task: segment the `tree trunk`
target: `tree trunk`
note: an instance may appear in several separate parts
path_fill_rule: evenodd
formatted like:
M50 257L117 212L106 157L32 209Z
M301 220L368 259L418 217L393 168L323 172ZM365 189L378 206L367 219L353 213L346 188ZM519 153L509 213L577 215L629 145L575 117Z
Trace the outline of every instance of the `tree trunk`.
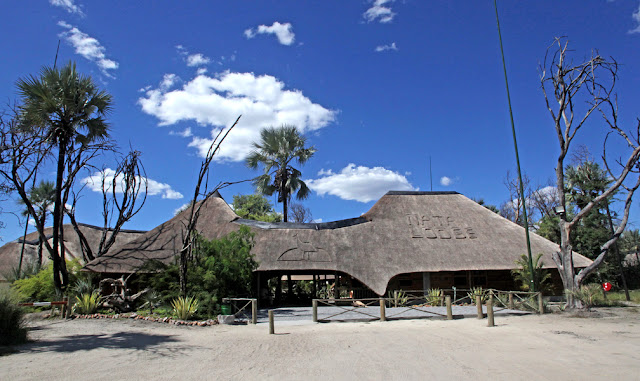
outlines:
M22 243L20 256L19 263L17 270L17 279L20 279L21 269L23 261L24 252L25 248L27 231L28 227L29 215L27 214L25 225L25 228L23 237L23 241Z
M60 225L61 219L60 217L62 209L62 188L66 147L66 139L60 138L58 150L58 157L56 183L53 217L53 239L51 257L53 265L53 276L54 284L57 290L63 291L66 286L64 283L64 269L62 266L59 251L60 246L59 243L61 227Z

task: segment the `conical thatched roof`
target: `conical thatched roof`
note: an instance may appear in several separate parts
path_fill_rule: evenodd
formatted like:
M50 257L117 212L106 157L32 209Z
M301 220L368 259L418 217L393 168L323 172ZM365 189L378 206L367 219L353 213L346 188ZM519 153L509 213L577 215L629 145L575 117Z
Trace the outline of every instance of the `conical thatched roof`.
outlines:
M240 219L221 197L211 197L202 209L198 227L199 233L208 238L218 238L245 225L250 226L255 234L253 253L259 263L258 271L288 271L323 270L344 272L356 278L379 294L383 294L391 277L402 273L471 270L508 270L515 267L515 261L526 252L524 229L456 192L388 192L365 214L358 218L327 223L296 224L292 223L265 223ZM89 270L108 273L135 272L148 260L155 259L169 264L180 246L182 223L187 217L184 212L106 256L97 259L86 266ZM532 254L543 253L544 267L553 268L552 253L558 250L558 245L535 234L531 234ZM576 253L574 260L576 267L584 267L591 261Z
M13 268L17 268L22 247L23 236L0 247L0 281L5 281L7 275L11 272ZM65 255L66 259L79 259L82 263L83 257L80 244L78 237L71 224L64 224L63 229L65 244ZM25 247L23 261L25 267L27 262L35 263L38 259L38 250L39 234L36 232L31 232L25 238ZM97 250L103 229L99 227L87 224L79 223L79 228L82 231L93 250ZM145 231L131 230L122 229L116 238L116 242L112 248L113 249L128 242L145 233ZM43 246L43 265L49 261L49 254ZM51 237L52 227L45 228L45 234L51 244Z

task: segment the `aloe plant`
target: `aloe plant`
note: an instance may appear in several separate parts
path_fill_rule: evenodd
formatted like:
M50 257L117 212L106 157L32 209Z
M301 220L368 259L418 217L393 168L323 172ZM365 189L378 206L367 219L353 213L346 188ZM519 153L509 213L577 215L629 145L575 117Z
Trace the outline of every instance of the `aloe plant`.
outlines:
M173 306L173 311L177 318L183 320L187 320L193 316L196 312L199 305L198 300L192 297L179 297L171 301L172 308Z
M100 300L100 296L98 292L95 291L91 293L84 293L76 297L76 302L73 307L74 312L77 312L83 314L90 314L96 312L99 305Z

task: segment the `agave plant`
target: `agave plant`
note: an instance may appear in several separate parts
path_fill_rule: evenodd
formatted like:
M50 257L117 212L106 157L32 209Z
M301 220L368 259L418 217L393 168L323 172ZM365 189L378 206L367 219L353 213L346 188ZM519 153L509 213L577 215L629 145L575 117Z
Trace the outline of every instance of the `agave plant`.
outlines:
M90 293L84 293L76 297L76 302L73 307L73 311L82 314L90 314L95 313L99 305L101 297L97 291L94 291Z
M480 296L481 302L482 303L486 302L487 296L488 296L486 291L481 287L472 287L471 292L467 293L468 297L471 299L471 303L474 304L476 303L476 296Z
M437 288L433 288L435 289L428 289L426 295L425 294L426 303L433 306L441 306L442 304L442 290Z
M199 305L198 300L192 297L179 297L171 301L174 313L178 319L187 320L193 316L197 310Z

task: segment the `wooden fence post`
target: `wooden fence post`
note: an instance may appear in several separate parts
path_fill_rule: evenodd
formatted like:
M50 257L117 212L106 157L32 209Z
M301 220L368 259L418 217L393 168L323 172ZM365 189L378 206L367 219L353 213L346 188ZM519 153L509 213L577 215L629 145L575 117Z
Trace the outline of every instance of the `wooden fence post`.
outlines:
M382 297L380 300L380 320L382 321L386 321L385 306L385 301Z
M445 297L445 301L447 314L447 320L451 320L453 319L452 308L451 296L450 295L446 295Z
M542 292L538 293L538 300L539 314L543 314L544 312L544 306L543 302L542 293L540 293Z
M258 301L257 299L253 299L251 300L252 318L252 324L257 324L258 312Z
M313 299L312 302L313 318L313 322L317 323L318 320L317 315L317 309L318 303L317 299Z
M394 307L398 308L398 291L396 291L398 290L394 291Z
M476 295L477 316L477 319L483 319L484 317L482 306L481 296L480 295Z
M63 296L63 302L65 302L61 307L61 319L65 319L66 317L67 312L69 303L68 301L68 297L67 296Z
M509 305L509 309L514 309L514 304L513 295L510 291L509 294L509 302L508 300Z
M273 310L269 310L268 312L269 322L269 334L275 334L274 323L274 315Z
M487 311L488 323L488 327L493 327L494 325L494 318L493 303L493 299L491 295L487 301Z

